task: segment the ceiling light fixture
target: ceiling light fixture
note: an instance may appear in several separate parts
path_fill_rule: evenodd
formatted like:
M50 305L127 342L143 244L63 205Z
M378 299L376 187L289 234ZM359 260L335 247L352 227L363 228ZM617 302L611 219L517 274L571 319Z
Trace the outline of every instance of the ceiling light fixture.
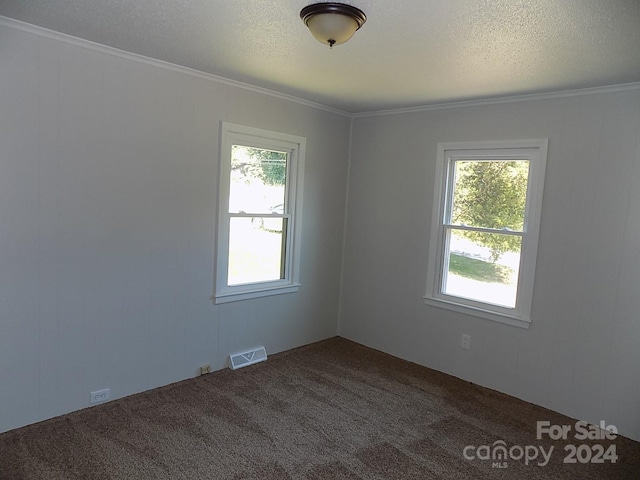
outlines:
M359 9L350 5L339 3L329 2L327 3L318 3L307 6L302 9L300 13L300 17L316 39L322 43L330 46L342 44L349 40L353 35L366 21L366 15Z

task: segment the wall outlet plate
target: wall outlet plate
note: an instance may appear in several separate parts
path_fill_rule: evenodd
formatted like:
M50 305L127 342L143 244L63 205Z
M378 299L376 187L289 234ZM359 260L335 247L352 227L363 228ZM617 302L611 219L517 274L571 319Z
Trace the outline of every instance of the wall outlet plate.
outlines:
M110 399L110 390L108 387L107 389L97 390L99 391L94 391L90 393L90 403L93 404L100 403L106 401Z

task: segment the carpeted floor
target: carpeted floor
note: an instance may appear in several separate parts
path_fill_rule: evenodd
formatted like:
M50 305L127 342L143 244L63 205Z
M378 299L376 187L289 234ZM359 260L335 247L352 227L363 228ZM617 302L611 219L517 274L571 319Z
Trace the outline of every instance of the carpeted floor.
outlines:
M77 412L0 435L0 479L259 479L263 480L284 479L524 479L585 480L640 479L640 444L624 438L586 442L574 440L575 420L513 398L416 365L339 338L335 338L270 357L266 362L235 371L225 370ZM536 438L536 421L549 421L551 425L569 425L573 429L567 441ZM588 445L577 449L576 460L602 459L604 463L562 463L572 451L564 449L567 444ZM612 447L618 458L611 464ZM550 459L546 464L540 447Z

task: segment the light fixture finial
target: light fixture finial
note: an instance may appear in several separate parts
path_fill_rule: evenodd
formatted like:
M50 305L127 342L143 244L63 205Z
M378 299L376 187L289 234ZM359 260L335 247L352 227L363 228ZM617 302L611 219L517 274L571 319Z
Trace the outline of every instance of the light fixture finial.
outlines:
M361 10L353 6L340 3L330 2L325 3L316 3L303 8L300 13L300 17L316 39L322 43L331 46L344 43L350 39L353 35L366 21L367 17Z

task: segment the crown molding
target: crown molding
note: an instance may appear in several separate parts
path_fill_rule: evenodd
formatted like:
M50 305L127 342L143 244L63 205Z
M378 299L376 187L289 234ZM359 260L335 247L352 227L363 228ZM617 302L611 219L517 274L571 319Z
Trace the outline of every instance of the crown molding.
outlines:
M222 84L296 103L313 108L344 116L351 117L351 113L298 97L269 89L234 80L156 59L129 52L44 28L0 15L0 26L11 28L78 47L121 58L196 77Z
M389 115L396 115L436 110L501 104L528 101L546 100L579 96L640 90L640 82L633 83L559 91L543 93L538 93L519 95L460 101L441 103L427 104L420 106L362 112L350 114L352 118L358 118Z

